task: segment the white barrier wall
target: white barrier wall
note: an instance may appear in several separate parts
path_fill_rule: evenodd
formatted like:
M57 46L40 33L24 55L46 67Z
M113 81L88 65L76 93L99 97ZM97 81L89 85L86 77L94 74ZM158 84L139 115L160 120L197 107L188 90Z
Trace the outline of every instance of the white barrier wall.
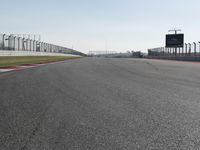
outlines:
M76 57L80 55L67 54L59 53L40 52L28 51L18 51L4 50L0 50L0 56L72 56Z

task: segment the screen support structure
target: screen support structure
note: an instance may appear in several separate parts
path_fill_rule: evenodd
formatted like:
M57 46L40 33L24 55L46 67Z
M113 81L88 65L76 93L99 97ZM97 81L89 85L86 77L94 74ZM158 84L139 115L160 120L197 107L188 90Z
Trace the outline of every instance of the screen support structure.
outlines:
M182 31L180 30L182 29L177 29L175 28L167 31L170 32L175 32L176 35L177 33ZM177 47L175 47L175 55L177 55Z

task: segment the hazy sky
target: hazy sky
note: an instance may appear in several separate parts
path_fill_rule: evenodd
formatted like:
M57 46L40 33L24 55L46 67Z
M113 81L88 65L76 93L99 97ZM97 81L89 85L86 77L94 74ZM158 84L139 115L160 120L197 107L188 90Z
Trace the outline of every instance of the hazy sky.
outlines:
M27 0L0 0L1 9L0 10L0 32L8 34L12 33L41 34L43 41L68 47L73 47L76 49L86 53L90 50L106 50L106 42L107 44L108 50L115 51L140 50L144 51L149 48L164 46L165 39L165 35L170 28L175 27L181 28L185 35L185 42L200 41L200 0L97 0Z

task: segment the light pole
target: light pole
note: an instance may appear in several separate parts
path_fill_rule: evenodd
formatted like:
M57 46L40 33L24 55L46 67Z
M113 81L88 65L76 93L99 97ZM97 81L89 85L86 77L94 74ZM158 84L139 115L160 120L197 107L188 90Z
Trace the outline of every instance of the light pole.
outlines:
M15 51L15 47L16 41L15 43L16 39L16 36L14 36L14 49Z
M7 37L9 38L5 38L5 41L9 42L8 43L7 51L8 50L10 50L10 36ZM4 48L5 48L5 47L4 46Z
M7 40L8 40L8 49L11 50L12 49L11 46L11 36L10 34Z
M32 51L32 40L30 40L30 51Z
M197 43L193 42L194 46L194 55L196 55L196 44Z
M20 37L16 38L18 39L18 52L20 49Z
M187 56L187 44L185 42L185 53Z
M28 51L28 45L29 39L26 39L26 51Z
M199 56L200 54L200 41L198 42L199 44Z
M182 55L184 55L184 47L182 47Z
M189 47L189 55L191 55L191 45L192 44L188 43Z
M35 40L33 40L33 51L35 51Z
M2 47L3 51L5 48L5 38L6 34L3 34L3 35L2 39L3 37L2 42L3 40Z
M25 44L26 42L24 37L22 40L22 50L25 51Z

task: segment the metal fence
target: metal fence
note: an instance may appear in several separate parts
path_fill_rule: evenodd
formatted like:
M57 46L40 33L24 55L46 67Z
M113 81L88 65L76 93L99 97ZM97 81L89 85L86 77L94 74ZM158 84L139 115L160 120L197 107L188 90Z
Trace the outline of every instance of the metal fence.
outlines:
M44 52L61 53L71 54L82 55L83 53L77 51L72 49L55 45L47 43L32 39L18 36L12 35L0 34L0 50L4 50L19 51L27 51Z
M148 49L148 56L151 56L156 57L156 56L160 57L164 56L166 57L170 56L168 57L174 56L178 57L179 56L196 56L200 57L200 42L197 43L195 42L191 43L185 43L183 48L170 48L162 47L150 49Z

